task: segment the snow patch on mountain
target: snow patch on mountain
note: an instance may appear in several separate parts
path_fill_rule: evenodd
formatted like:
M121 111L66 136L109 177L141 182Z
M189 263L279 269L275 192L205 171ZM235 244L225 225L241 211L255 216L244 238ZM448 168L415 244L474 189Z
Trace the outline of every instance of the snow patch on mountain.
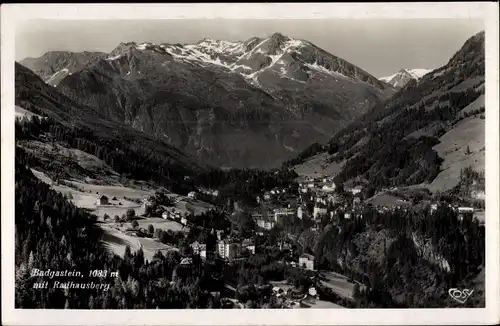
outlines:
M338 72L334 71L332 71L320 65L319 66L317 62L312 63L314 64L309 64L307 63L305 64L308 68L324 73L337 77L350 78Z
M48 85L52 84L55 80L64 78L65 76L69 74L69 69L65 68L63 69L62 69L53 74L46 82Z
M412 79L418 80L433 70L426 69L416 68L414 69L402 69L396 73L386 77L382 77L378 79L389 84L395 87L402 87L408 83Z
M105 60L109 61L113 61L118 59L123 55L119 54L118 55L106 58Z

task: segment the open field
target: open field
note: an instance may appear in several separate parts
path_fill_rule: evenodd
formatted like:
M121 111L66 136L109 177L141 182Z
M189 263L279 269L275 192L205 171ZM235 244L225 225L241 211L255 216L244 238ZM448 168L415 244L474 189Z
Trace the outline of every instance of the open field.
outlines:
M447 190L452 188L458 183L461 169L470 165L475 171L484 171L485 167L485 120L473 117L468 117L457 123L455 127L440 138L440 143L433 148L444 160L441 166L442 170L431 184L427 185L428 189L433 192L440 190ZM470 154L466 153L467 146L469 146Z
M113 221L114 215L123 216L129 208L133 208L138 216L144 214L144 206L122 198L127 197L141 199L147 196L149 192L121 186L97 185L88 184L75 181L71 181L79 190L63 185L56 185L45 173L32 169L32 171L37 178L50 185L52 189L63 194L73 196L72 202L78 207L90 209L98 216L99 226L104 230L103 235L101 240L107 249L116 254L123 256L125 248L128 244L131 248L132 252L136 251L142 246L144 253L146 259L151 260L154 254L158 250L163 251L174 250L178 250L153 239L137 237L126 233L125 230L130 227L130 223L124 223L122 228ZM164 220L160 218L154 218L150 219L138 219L140 227L146 228L151 223L155 228L170 229L174 231L181 230L181 226L176 222ZM105 194L109 197L111 205L96 205L96 201L101 194ZM111 219L103 223L102 217L107 213ZM110 200L115 196L118 200ZM122 205L118 205L119 201Z
M162 243L153 239L147 238L143 238L130 235L122 231L125 227L121 228L113 222L108 224L101 224L101 228L103 229L103 234L101 240L106 248L111 252L112 252L123 257L127 245L129 245L133 253L142 247L144 254L146 260L151 261L156 251L160 251L164 253L171 250L177 250L176 248Z
M188 214L199 215L205 212L214 207L214 206L210 204L196 199L192 199L187 197L176 194L169 194L168 197L174 201L174 208L182 214Z
M320 272L321 277L327 280L321 280L321 284L329 288L339 295L349 299L353 299L353 292L355 283L348 282L348 277L337 273L328 271L328 272ZM360 285L360 289L364 287L363 285Z
M67 148L56 143L53 144L35 140L30 140L28 141L21 141L17 144L27 151L39 157L43 161L59 162L61 167L66 173L78 178L85 178L88 183L93 182L98 184L102 184L108 182L118 182L119 174L103 161L91 154L72 148ZM74 169L68 169L69 164L75 164L85 171L84 174ZM95 179L90 178L89 176L93 176Z
M189 228L188 227L184 227L178 222L156 217L151 217L153 218L142 218L137 220L140 228L145 228L146 230L148 226L152 224L156 231L156 229L161 229L164 231L170 230L174 232L182 231L183 232L188 232Z
M375 195L369 199L368 198L367 203L370 203L374 205L389 206L403 206L411 204L405 200L390 194L383 192L382 192Z
M94 193L99 195L103 194L110 198L114 197L121 198L126 197L136 199L143 199L153 193L151 191L136 189L120 185L97 185L85 183L80 182L72 180L70 182L79 188L84 190L85 192L89 192Z
M107 214L111 217L124 214L128 208L134 208L136 215L143 215L144 209L141 205L131 201L126 200L122 197L141 199L147 196L149 192L122 186L96 185L88 184L76 181L65 181L75 185L77 189L60 184L56 184L43 172L32 169L32 171L37 178L50 185L52 189L63 194L73 196L72 202L78 207L96 210L95 214L101 217ZM96 202L101 194L108 196L112 205L100 206L96 206ZM114 196L118 200L111 200Z
M103 217L106 213L112 220L116 214L120 217L124 214L126 214L127 210L131 208L134 209L136 216L140 216L140 215L144 214L145 208L141 205L137 205L136 203L123 200L119 200L124 204L122 205L116 205L96 206L94 213L100 217Z
M337 175L342 169L343 163L328 162L331 156L327 153L320 153L308 159L303 163L299 165L295 166L294 171L301 177L310 177L317 178L315 177L333 176Z

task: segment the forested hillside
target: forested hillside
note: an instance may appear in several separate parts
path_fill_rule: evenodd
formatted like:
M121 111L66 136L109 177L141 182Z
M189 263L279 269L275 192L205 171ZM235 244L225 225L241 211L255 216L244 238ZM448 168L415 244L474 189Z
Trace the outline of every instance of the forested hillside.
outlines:
M484 75L485 71L484 44L484 31L470 38L446 65L427 74L418 81L412 80L389 100L374 107L357 121L337 133L326 146L313 145L295 159L287 162L285 166L292 167L305 161L319 153L328 152L331 162L344 163L341 171L335 178L340 183L355 179L359 182L366 183L378 188L426 183L431 183L442 171L443 156L448 152L438 153L436 146L442 142L445 135L454 132L459 135L458 129L465 132L464 125L475 119L479 121L473 126L484 131ZM484 148L474 143L475 151L484 158ZM454 178L464 166L455 167ZM476 160L477 169L485 162ZM446 151L454 150L450 146L445 143Z

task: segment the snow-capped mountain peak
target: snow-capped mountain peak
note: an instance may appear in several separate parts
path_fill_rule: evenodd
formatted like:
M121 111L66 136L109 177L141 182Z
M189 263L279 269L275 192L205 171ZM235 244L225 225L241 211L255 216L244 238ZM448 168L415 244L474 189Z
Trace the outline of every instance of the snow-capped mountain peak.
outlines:
M187 44L171 44L167 43L157 44L150 42L137 43L133 42L122 43L107 56L106 61L113 65L124 57L129 63L129 67L122 72L128 76L128 72L141 63L152 62L160 66L165 66L172 62L176 62L202 68L215 69L222 69L228 72L238 74L254 86L270 91L284 86L275 86L281 82L295 85L291 89L300 88L311 79L323 80L327 78L339 79L348 79L354 82L361 82L369 84L379 89L385 89L384 84L366 72L316 46L308 41L297 39L278 33L274 33L265 38L253 37L245 41L234 41L205 38L195 43Z
M384 77L378 79L389 84L394 87L401 88L403 87L412 79L418 80L428 73L433 70L426 69L417 68L413 69L401 69L396 73L390 76Z

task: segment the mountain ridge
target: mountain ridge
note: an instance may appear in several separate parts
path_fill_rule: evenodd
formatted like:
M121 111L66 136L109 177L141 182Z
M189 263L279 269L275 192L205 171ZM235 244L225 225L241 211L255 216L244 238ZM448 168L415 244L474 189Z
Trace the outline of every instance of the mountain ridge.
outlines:
M15 104L24 110L44 118L34 121L30 118L32 124L36 125L35 129L40 136L39 140L28 137L27 142L38 141L45 143L52 141L58 142L67 147L81 150L97 157L115 168L117 172L142 180L154 180L160 183L167 184L174 183L178 186L185 176L193 175L201 171L206 171L211 167L196 163L193 158L165 142L120 123L106 119L102 112L76 102L62 94L59 90L47 84L32 71L16 62L15 67L15 85L16 95ZM63 162L53 162L51 166L61 164L62 170L68 170ZM177 175L169 174L169 169L177 171ZM70 168L69 173L74 170Z
M401 88L405 85L411 80L418 80L428 73L433 70L417 68L413 69L409 69L403 68L396 73L392 75L386 77L382 77L378 79L383 81L397 88Z
M26 67L42 78L46 83L52 86L57 86L61 80L67 76L79 71L99 58L105 56L105 53L101 52L83 51L84 52L61 51L49 51L38 57L28 57L20 61L19 63Z
M199 160L220 166L267 168L276 167L312 142L328 140L346 121L351 121L367 111L375 104L392 95L396 90L359 68L305 41L298 40L276 33L265 39L254 37L242 42L217 41L207 38L190 45L122 42L107 55L98 57L79 71L65 77L57 86L67 96L86 105L102 111L109 119L117 120L164 139L172 145L192 154ZM269 151L261 147L262 142L270 146Z

